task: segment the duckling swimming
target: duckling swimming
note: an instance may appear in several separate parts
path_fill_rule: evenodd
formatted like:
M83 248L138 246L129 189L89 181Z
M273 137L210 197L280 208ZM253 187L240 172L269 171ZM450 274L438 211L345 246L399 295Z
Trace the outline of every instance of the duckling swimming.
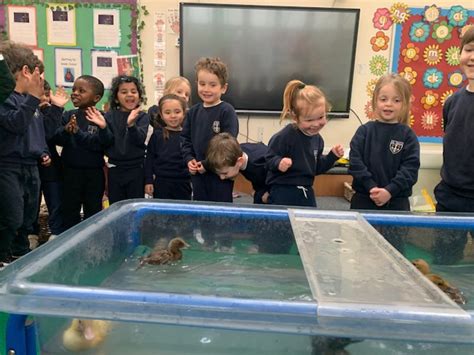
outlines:
M423 259L414 259L413 261L412 259L412 264L424 275L429 274L430 272L430 267L428 263Z
M426 277L436 285L440 289L445 293L455 302L462 305L466 304L467 300L462 291L461 291L457 288L451 285L444 279L440 276L435 274L427 274Z
M63 345L67 350L77 352L95 348L101 344L105 339L110 329L111 325L110 321L85 319L73 319L70 326L63 334Z
M141 259L140 262L139 268L145 264L160 265L167 264L171 262L181 260L183 255L181 249L189 247L189 246L181 237L177 237L170 240L167 249L163 249L161 243L157 243L154 248L148 256Z

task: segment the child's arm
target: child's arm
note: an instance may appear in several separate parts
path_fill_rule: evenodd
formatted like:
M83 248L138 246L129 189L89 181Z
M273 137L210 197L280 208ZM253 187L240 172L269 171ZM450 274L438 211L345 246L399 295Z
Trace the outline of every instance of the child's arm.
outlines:
M320 147L318 154L318 161L316 175L322 174L332 168L337 160L344 155L344 151L343 146L339 144L332 147L331 151L326 155L321 154L324 149L324 143Z
M144 167L144 172L145 184L147 185L151 184L153 188L153 168L155 160L157 156L158 150L156 149L158 142L158 136L156 136L162 132L156 130L152 135L148 144ZM153 196L153 190L150 194L145 188L145 192Z
M287 147L281 135L276 134L271 138L268 146L268 150L265 156L266 163L265 168L266 170L275 171L285 172L291 167L292 163L291 158L283 156L285 155L284 147Z
M372 174L369 170L364 159L364 149L366 142L366 126L360 126L357 130L350 143L350 153L349 166L348 173L363 184L366 191L369 192L372 188L377 187L377 184L373 178Z
M150 122L150 117L147 113L143 113L138 111L137 115L133 122L134 122L132 126L128 125L128 133L130 137L131 142L136 145L140 147L144 145L147 135ZM135 110L130 113L128 123L132 114Z
M186 117L181 135L182 141L182 152L183 158L187 165L190 170L190 174L191 172L190 166L189 162L194 161L192 169L197 169L195 157L195 154L191 136L191 119L190 115L191 109L186 113ZM195 174L196 170L194 170Z
M418 177L418 172L420 165L420 149L418 140L414 132L410 129L406 139L401 153L402 157L399 168L395 176L391 180L389 184L384 187L391 195L396 197L400 191L411 189L416 182Z
M97 133L92 134L88 132L79 130L73 134L75 138L77 143L83 146L92 151L103 151L105 147L106 147L112 144L114 139L113 134L110 130L101 112L94 107L90 107L86 109L86 119L91 122L97 125L99 129Z
M239 123L237 115L234 108L229 104L227 104L223 110L223 112L221 118L221 133L225 132L229 133L235 137L237 137L239 132Z
M2 104L10 95L13 91L16 85L16 82L10 71L10 70L2 54L0 54L0 104Z

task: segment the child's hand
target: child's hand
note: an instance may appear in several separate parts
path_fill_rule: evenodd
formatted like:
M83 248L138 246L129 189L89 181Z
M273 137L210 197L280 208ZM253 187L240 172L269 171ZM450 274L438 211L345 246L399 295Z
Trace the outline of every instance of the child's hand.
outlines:
M390 193L386 189L382 188L374 187L369 191L370 193L370 197L378 207L380 207L386 204L391 198L392 197Z
M77 124L77 120L75 115L72 115L69 121L65 126L65 131L71 134L73 134L77 133L79 129Z
M194 159L193 159L187 163L188 169L190 173L190 174L195 175L198 171L199 173L199 168L200 164L201 166L203 165L199 163Z
M55 93L51 92L50 99L52 104L59 107L64 107L65 105L69 100L69 96L66 92L62 86L58 87Z
M282 158L278 166L278 170L282 172L286 172L292 165L292 159L290 158L285 157L283 158Z
M128 127L132 127L135 123L137 119L140 112L140 107L138 107L131 111L128 117L127 122Z
M265 204L267 204L269 199L269 195L270 196L268 191L266 191L262 196L262 202Z
M146 184L145 187L145 191L144 189L145 194L152 196L153 196L154 188L153 184Z
M28 93L33 96L37 97L39 100L44 94L44 80L41 75L38 67L37 66L33 72L34 73L29 73L29 70L27 70L25 76L28 82L27 87Z
M196 163L198 164L198 171L200 174L204 174L206 171L206 170L201 162Z
M41 163L40 163L43 167L47 167L51 165L52 162L50 156L47 154L45 154L41 156Z
M339 158L341 158L344 154L344 149L342 145L339 144L332 147L331 152Z
M105 119L101 113L97 108L93 107L87 107L85 111L86 115L86 119L91 122L96 124L100 129L104 129L107 125Z

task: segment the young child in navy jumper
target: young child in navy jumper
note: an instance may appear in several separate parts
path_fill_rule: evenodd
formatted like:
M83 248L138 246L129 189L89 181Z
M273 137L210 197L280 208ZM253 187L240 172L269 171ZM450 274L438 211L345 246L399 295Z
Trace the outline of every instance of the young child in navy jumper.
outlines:
M163 96L170 94L176 95L184 99L186 103L188 108L191 92L191 85L188 79L179 75L178 77L173 77L166 81L163 92ZM154 128L161 128L159 121L159 106L154 105L149 108L148 113L150 117L150 125Z
M182 151L191 176L193 188L193 200L224 202L232 202L233 180L221 180L214 172L206 172L201 162L205 157L209 141L215 135L222 132L227 132L236 137L239 129L237 116L233 106L221 100L221 96L226 92L228 86L227 81L228 77L226 65L218 58L200 58L195 67L198 89L198 94L202 102L195 105L187 112L182 134L184 139Z
M145 193L151 195L155 198L168 199L191 200L192 193L190 175L181 153L182 137L181 139L182 124L187 106L186 100L174 94L169 94L162 97L159 102L159 113L156 127L147 148L147 154L145 162Z
M474 146L472 142L474 129L474 27L470 27L463 35L461 41L460 67L468 81L468 85L460 89L447 100L443 108L443 127L445 132L443 140L443 164L441 170L441 181L435 188L434 193L437 201L436 212L474 212L474 163L472 159L474 155ZM439 233L433 246L434 263L441 264L452 264L464 259L464 248L467 242L466 230L448 230L442 229ZM474 235L473 230L470 235Z
M29 244L28 235L32 232L38 209L40 182L38 171L38 163L48 167L51 161L46 144L43 122L43 115L39 109L40 99L44 94L43 66L41 62L28 47L8 41L3 41L0 45L0 50L15 80L15 89L0 106L0 259L0 267L29 252ZM60 93L51 95L52 106L48 113L53 119L60 120L64 104L68 101L68 97Z
M62 199L63 221L63 229L67 229L81 222L80 210L82 205L85 219L102 210L102 199L105 187L104 164L104 149L113 142L113 136L102 115L95 107L103 95L104 91L103 83L95 77L88 75L84 75L77 78L74 82L71 95L71 101L77 109L66 112L63 116L62 125L55 134L55 144L62 146L61 158L63 165L63 190Z
M220 133L212 138L209 144L204 165L206 170L209 170L217 174L222 180L227 179L235 179L240 172L247 180L251 182L254 192L253 197L255 204L261 204L266 203L269 195L268 191L268 187L265 182L266 175L265 164L265 158L268 148L264 143L245 143L239 144L236 138L228 133Z
M283 107L280 122L289 116L294 122L289 124L277 133L270 139L268 153L266 157L266 163L267 173L266 182L270 187L270 203L281 205L310 206L316 207L316 201L313 189L314 177L329 170L333 165L344 153L343 147L339 145L334 146L328 154L323 156L324 142L319 133L327 122L326 114L331 109L323 92L315 86L305 84L298 80L291 80L286 86L283 97Z
M147 113L140 111L140 107L144 96L144 89L136 77L122 75L114 78L112 82L111 92L109 101L111 109L105 115L107 123L114 136L114 143L105 150L108 157L108 197L111 204L124 199L144 198L144 163L146 146L145 141L150 120Z
M378 118L359 127L350 143L350 161L349 172L353 177L352 187L355 191L351 201L351 209L390 210L410 211L409 197L412 192L412 186L416 183L420 164L420 151L418 139L408 124L409 120L411 97L411 86L404 78L397 74L386 74L378 80L373 94L372 105ZM400 233L385 233L380 230L387 240L400 251L403 252L403 243Z

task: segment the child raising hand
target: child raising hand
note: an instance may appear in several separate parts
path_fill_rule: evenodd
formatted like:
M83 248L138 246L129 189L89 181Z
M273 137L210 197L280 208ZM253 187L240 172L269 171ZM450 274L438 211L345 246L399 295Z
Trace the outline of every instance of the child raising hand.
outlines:
M270 203L282 205L309 206L316 207L316 200L314 195L313 186L314 177L329 170L333 165L344 153L343 147L339 145L334 146L328 155L323 155L324 142L319 133L327 122L326 114L330 107L323 92L315 86L305 84L298 80L292 80L286 86L283 97L283 109L280 121L288 117L294 121L275 134L270 140L268 153L266 157L267 177L266 182L270 187Z

